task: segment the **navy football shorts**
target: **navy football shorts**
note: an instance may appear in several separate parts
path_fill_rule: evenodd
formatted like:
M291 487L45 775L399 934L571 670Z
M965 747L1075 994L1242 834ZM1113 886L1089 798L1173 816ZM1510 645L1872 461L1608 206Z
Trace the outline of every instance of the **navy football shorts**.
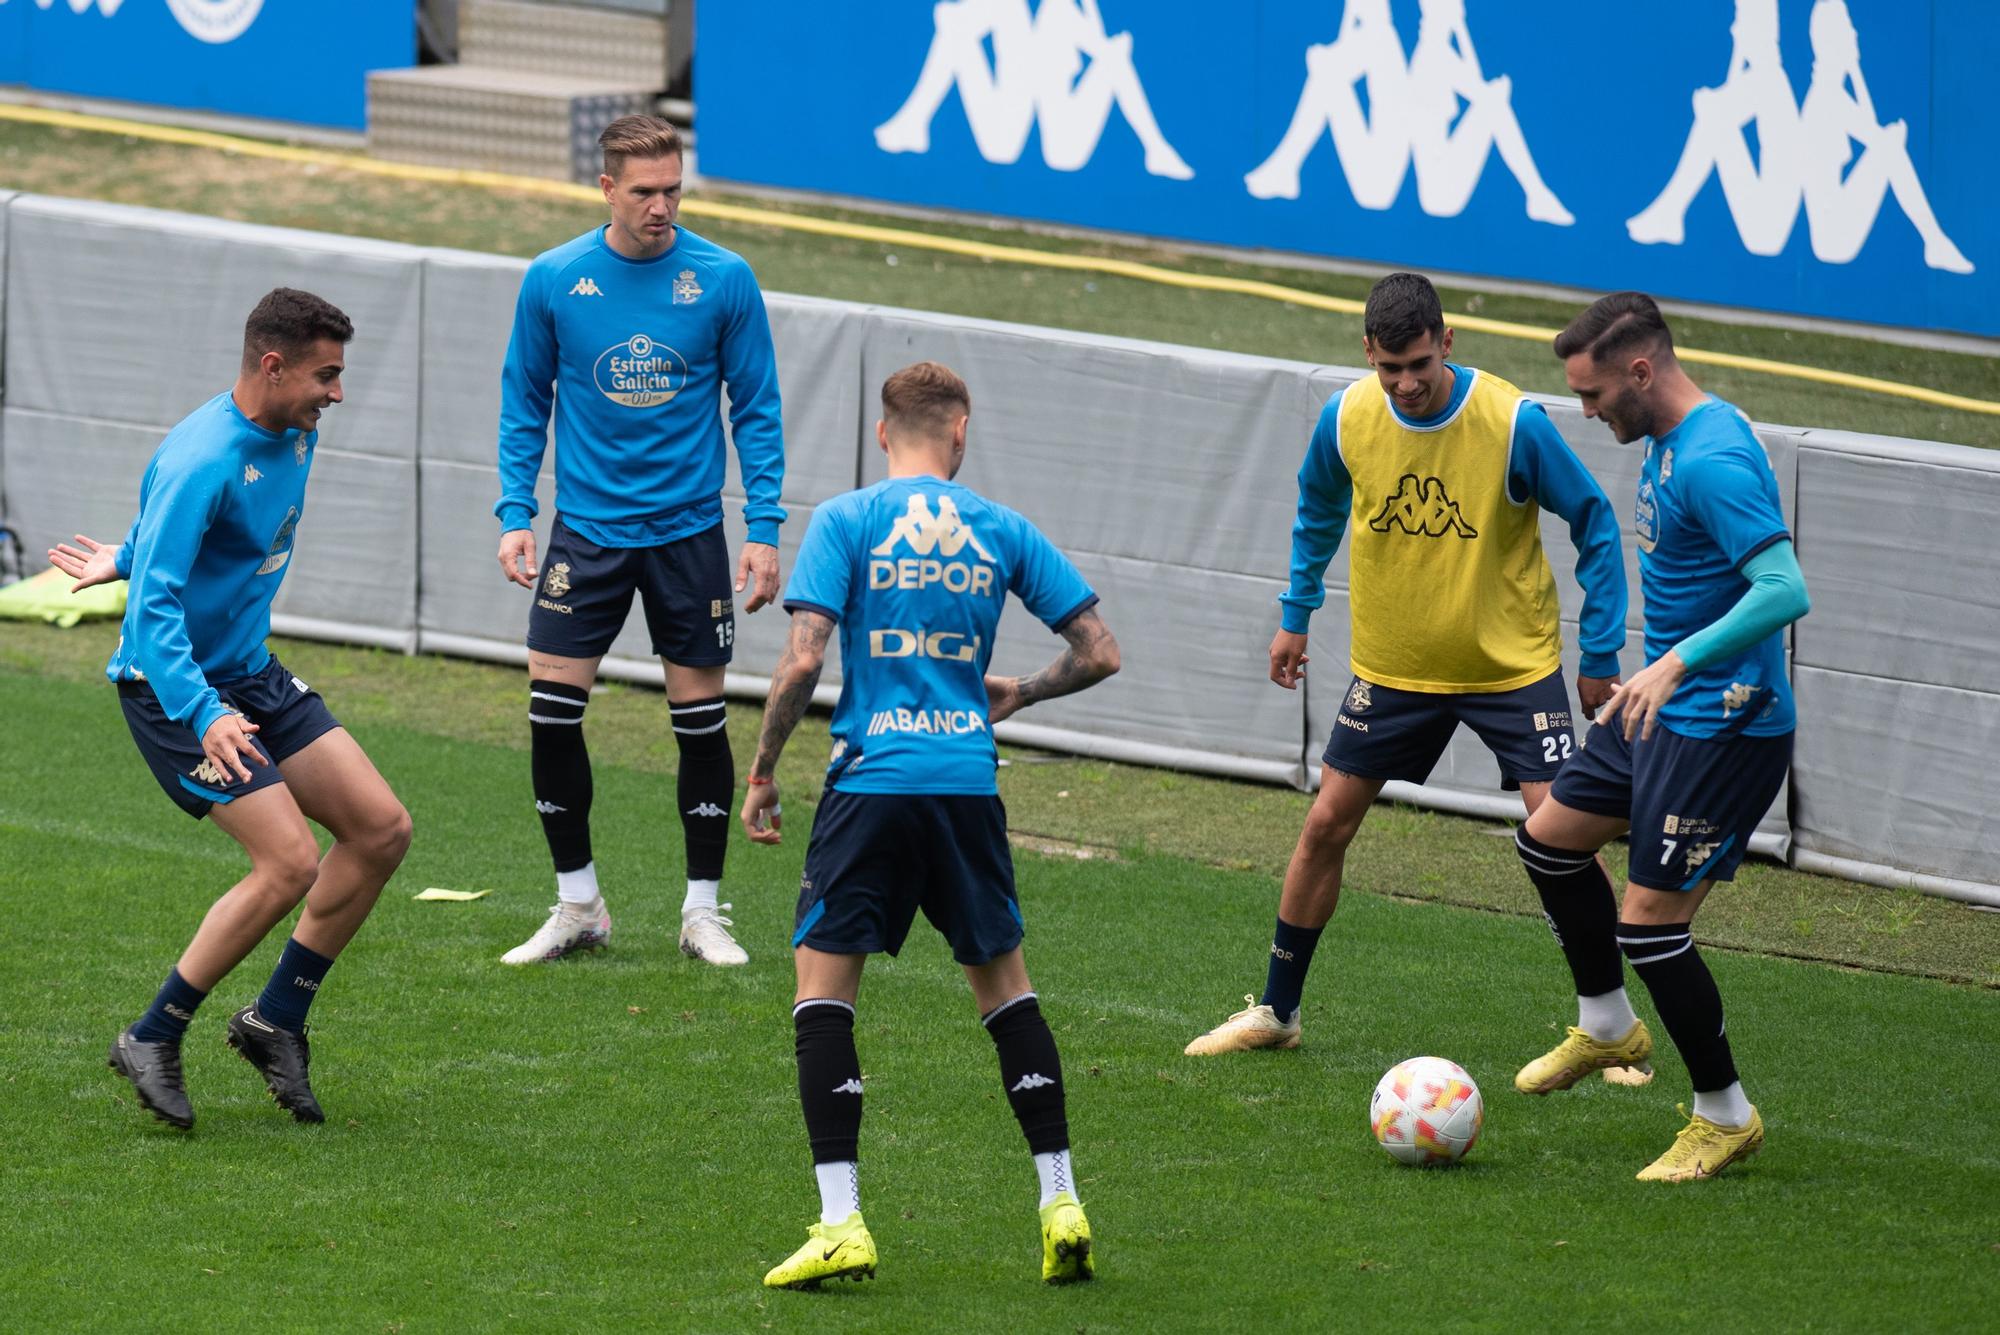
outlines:
M200 820L215 806L282 781L278 765L339 725L319 695L282 666L274 655L260 673L214 685L224 704L242 714L260 730L251 736L251 744L270 763L259 765L244 759L251 776L247 782L216 771L191 728L168 717L149 682L121 681L117 686L123 713L136 744L162 789L188 814Z
M1525 687L1490 693L1439 693L1399 690L1354 678L1337 716L1322 762L1329 767L1360 778L1424 783L1445 751L1459 722L1471 728L1499 761L1504 789L1515 790L1524 782L1549 782L1575 750L1570 698L1560 669Z
M820 804L808 848L792 944L834 954L899 953L919 907L949 943L960 965L982 965L1020 946L1024 930L1015 889L1004 807L997 796L848 793L829 789Z
M1628 878L1640 886L1663 891L1692 890L1701 880L1730 881L1747 850L1748 840L1781 789L1791 762L1794 735L1691 738L1657 726L1651 739L1626 742L1621 716L1610 725L1592 725L1577 756L1561 770L1550 795L1570 809L1631 820Z
M735 629L732 574L721 523L683 539L653 547L615 548L601 547L571 530L558 514L554 522L530 614L526 642L529 649L565 658L593 658L605 654L625 624L635 589L641 598L655 654L671 662L691 667L723 665L731 662Z

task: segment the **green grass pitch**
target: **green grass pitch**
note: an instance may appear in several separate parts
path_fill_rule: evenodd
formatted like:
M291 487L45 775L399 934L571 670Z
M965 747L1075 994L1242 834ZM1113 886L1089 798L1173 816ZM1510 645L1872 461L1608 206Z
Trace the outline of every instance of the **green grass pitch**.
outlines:
M107 1040L142 1007L211 898L240 871L233 844L172 810L137 761L108 688L41 656L0 652L0 718L8 719L0 802L0 912L10 929L0 980L0 1189L11 1225L0 1266L7 1329L400 1330L640 1328L697 1330L1986 1329L2000 1291L2000 1152L1994 1145L1992 990L1739 953L1713 953L1742 1070L1770 1128L1767 1150L1745 1170L1693 1188L1642 1186L1631 1175L1672 1139L1686 1075L1670 1054L1650 1089L1585 1088L1538 1101L1512 1092L1511 1071L1557 1036L1571 1002L1561 958L1533 919L1351 893L1318 955L1300 1052L1196 1063L1178 1050L1252 988L1276 893L1271 876L1133 848L1116 862L1019 855L1029 963L1063 1050L1078 1171L1099 1243L1100 1283L1062 1291L1039 1285L1034 1176L961 977L921 922L902 958L870 964L856 1032L869 1087L863 1134L863 1205L882 1252L880 1279L815 1295L764 1292L760 1273L795 1247L816 1209L791 1060L789 933L824 725L809 719L785 764L792 827L780 851L734 844L726 892L752 965L718 972L677 955L678 830L657 764L599 762L595 835L616 922L612 950L585 960L516 972L495 962L540 920L551 881L528 797L517 672L459 666L454 697L491 741L411 726L367 680L422 668L375 653L318 649L322 667L348 666L329 698L412 808L418 835L409 860L315 1006L315 1080L330 1122L294 1126L222 1041L222 1019L262 984L276 941L223 984L190 1033L186 1063L199 1126L185 1137L146 1119L102 1062ZM1487 1096L1486 1135L1465 1165L1426 1172L1392 1164L1366 1131L1368 1091L1393 1061L1422 1052L1464 1063ZM428 885L495 890L467 906L412 902ZM73 652L80 664L108 643L101 628ZM753 712L735 707L740 754Z

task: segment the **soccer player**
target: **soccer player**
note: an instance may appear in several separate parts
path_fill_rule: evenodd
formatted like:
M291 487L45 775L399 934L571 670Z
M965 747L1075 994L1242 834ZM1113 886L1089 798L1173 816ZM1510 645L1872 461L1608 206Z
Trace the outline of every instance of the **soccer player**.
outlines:
M1002 1082L1040 1174L1044 1280L1053 1284L1093 1277L1090 1228L1075 1194L1060 1057L1022 959L1023 934L989 725L1033 704L1084 689L1118 670L1118 648L1095 608L1096 596L1069 562L1027 519L951 481L964 458L971 398L963 381L942 365L925 361L895 373L883 386L878 438L888 455L888 480L826 502L813 516L785 599L792 617L789 644L776 667L741 818L751 840L774 845L782 836L775 766L819 679L827 642L838 625L844 680L832 724L833 752L808 850L797 912L795 1027L800 1091L822 1208L806 1244L764 1276L767 1287L814 1288L824 1279L873 1275L878 1254L859 1209L857 1153L864 1087L853 1034L858 987L868 954L900 951L918 907L949 942L998 1053ZM985 676L1003 603L1009 591L1068 644L1043 671L1021 679Z
M1270 680L1294 690L1305 673L1309 617L1324 601L1323 574L1353 514L1349 578L1353 675L1323 757L1322 781L1284 878L1262 998L1186 1046L1189 1056L1298 1045L1303 984L1319 939L1338 902L1346 849L1386 780L1425 781L1460 722L1472 728L1497 758L1504 780L1533 811L1574 746L1569 698L1561 670L1557 590L1538 535L1541 508L1568 520L1583 593L1579 695L1586 716L1608 699L1619 670L1627 597L1615 515L1606 497L1539 407L1498 376L1449 362L1452 339L1433 286L1419 274L1397 273L1376 282L1366 303L1364 351L1376 374L1344 388L1323 409L1298 476L1300 496L1281 626L1270 647Z
M756 280L743 258L677 225L682 179L682 140L672 124L651 115L615 119L599 137L610 222L536 258L523 281L505 366L499 437L501 568L508 579L535 592L527 630L532 787L556 873L558 900L544 924L502 961L524 965L601 947L611 931L591 848L592 773L582 725L599 662L626 621L635 589L642 601L654 651L661 659L679 761L676 794L687 864L679 948L689 956L722 967L747 963L718 901L736 781L722 688L734 641L734 596L755 578L745 611L754 612L778 596L783 452L779 389L767 316ZM726 384L749 529L732 584L721 520L726 461L720 397ZM531 519L553 411L556 514L539 583Z
M1732 1059L1719 991L1691 938L1691 921L1713 883L1732 879L1752 832L1779 791L1789 766L1796 717L1784 659L1783 630L1810 609L1769 461L1742 413L1694 385L1677 361L1668 325L1649 296L1625 291L1594 302L1553 344L1586 415L1602 419L1621 443L1646 440L1636 506L1646 665L1615 690L1579 751L1517 836L1518 850L1573 974L1580 1018L1561 1044L1519 1071L1516 1088L1539 1095L1568 1087L1596 1068L1646 1061L1653 1043L1624 991L1620 949L1646 987L1692 1078L1695 1111L1669 1150L1637 1174L1641 1180L1684 1181L1708 1178L1759 1150L1764 1137L1762 1118L1746 1098ZM1595 851L1630 831L1628 883L1620 906Z
M118 549L81 537L50 550L50 561L85 587L126 577L131 583L120 643L106 667L138 749L166 794L193 818L207 816L245 848L251 871L214 903L149 1008L111 1043L108 1060L154 1116L184 1130L194 1125L180 1057L182 1040L202 1000L303 900L305 907L262 994L227 1021L227 1043L260 1071L275 1101L301 1123L324 1120L308 1079L307 1013L333 963L363 922L409 846L411 819L366 755L314 692L268 652L269 610L292 554L323 410L342 401L341 375L353 325L341 311L311 293L281 288L268 293L249 314L237 383L193 412L166 436L143 475L137 520ZM322 859L308 819L328 829L335 841Z

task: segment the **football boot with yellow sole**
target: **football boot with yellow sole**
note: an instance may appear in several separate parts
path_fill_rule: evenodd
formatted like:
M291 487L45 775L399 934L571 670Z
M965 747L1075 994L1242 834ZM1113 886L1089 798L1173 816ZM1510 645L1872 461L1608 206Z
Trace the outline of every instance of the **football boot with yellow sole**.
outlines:
M1564 1040L1553 1049L1523 1067L1515 1077L1515 1087L1524 1094L1544 1094L1568 1088L1593 1072L1613 1068L1632 1068L1637 1071L1650 1073L1651 1037L1643 1022L1635 1020L1632 1029L1622 1038L1609 1041L1597 1040L1579 1027L1570 1027ZM1635 1083L1629 1079L1621 1079L1617 1083Z
M1064 1191L1040 1211L1043 1252L1042 1278L1046 1284L1064 1284L1091 1280L1095 1275L1089 1224L1075 1195Z
M1753 1106L1749 1122L1739 1127L1724 1126L1699 1115L1691 1115L1688 1125L1678 1134L1672 1147L1635 1176L1641 1181L1686 1182L1712 1178L1730 1165L1747 1160L1761 1149L1764 1139L1764 1126L1760 1115ZM1685 1116L1690 1114L1684 1105L1678 1109Z

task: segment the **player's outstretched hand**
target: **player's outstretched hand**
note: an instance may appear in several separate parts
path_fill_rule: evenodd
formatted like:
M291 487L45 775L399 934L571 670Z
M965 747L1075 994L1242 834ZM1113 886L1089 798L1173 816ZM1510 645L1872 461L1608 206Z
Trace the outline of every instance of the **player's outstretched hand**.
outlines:
M770 544L746 542L742 549L734 589L740 595L754 576L754 587L744 609L745 613L752 613L777 600L779 593L779 560L778 549Z
M74 593L91 586L112 582L120 578L115 564L116 550L79 533L74 539L78 547L60 543L46 553L51 564L76 581L70 591Z
M247 782L253 777L242 759L246 756L250 762L261 766L268 763L263 754L250 740L260 727L239 714L229 713L223 715L210 725L202 739L204 755L219 771L234 776L238 781Z
M537 580L536 551L532 529L515 529L503 533L498 554L498 558L506 578L524 588L533 589Z
M770 845L781 844L782 816L777 783L774 776L769 782L749 784L741 813L741 821L746 834L753 842Z
M1308 640L1306 635L1292 633L1281 629L1274 638L1270 647L1270 680L1288 690L1295 689L1304 676L1309 659L1307 655Z
M1640 740L1649 740L1655 728L1659 712L1685 676L1686 665L1676 652L1669 650L1665 655L1643 668L1630 679L1615 686L1597 721L1608 726L1622 714L1624 736L1629 743L1637 732Z
M998 723L1018 712L1023 706L1020 693L1020 683L1018 678L987 675L984 680L989 700L989 724Z
M1579 675L1577 682L1578 697L1585 718L1595 720L1598 710L1604 707L1621 684L1621 679L1616 676L1602 678Z

